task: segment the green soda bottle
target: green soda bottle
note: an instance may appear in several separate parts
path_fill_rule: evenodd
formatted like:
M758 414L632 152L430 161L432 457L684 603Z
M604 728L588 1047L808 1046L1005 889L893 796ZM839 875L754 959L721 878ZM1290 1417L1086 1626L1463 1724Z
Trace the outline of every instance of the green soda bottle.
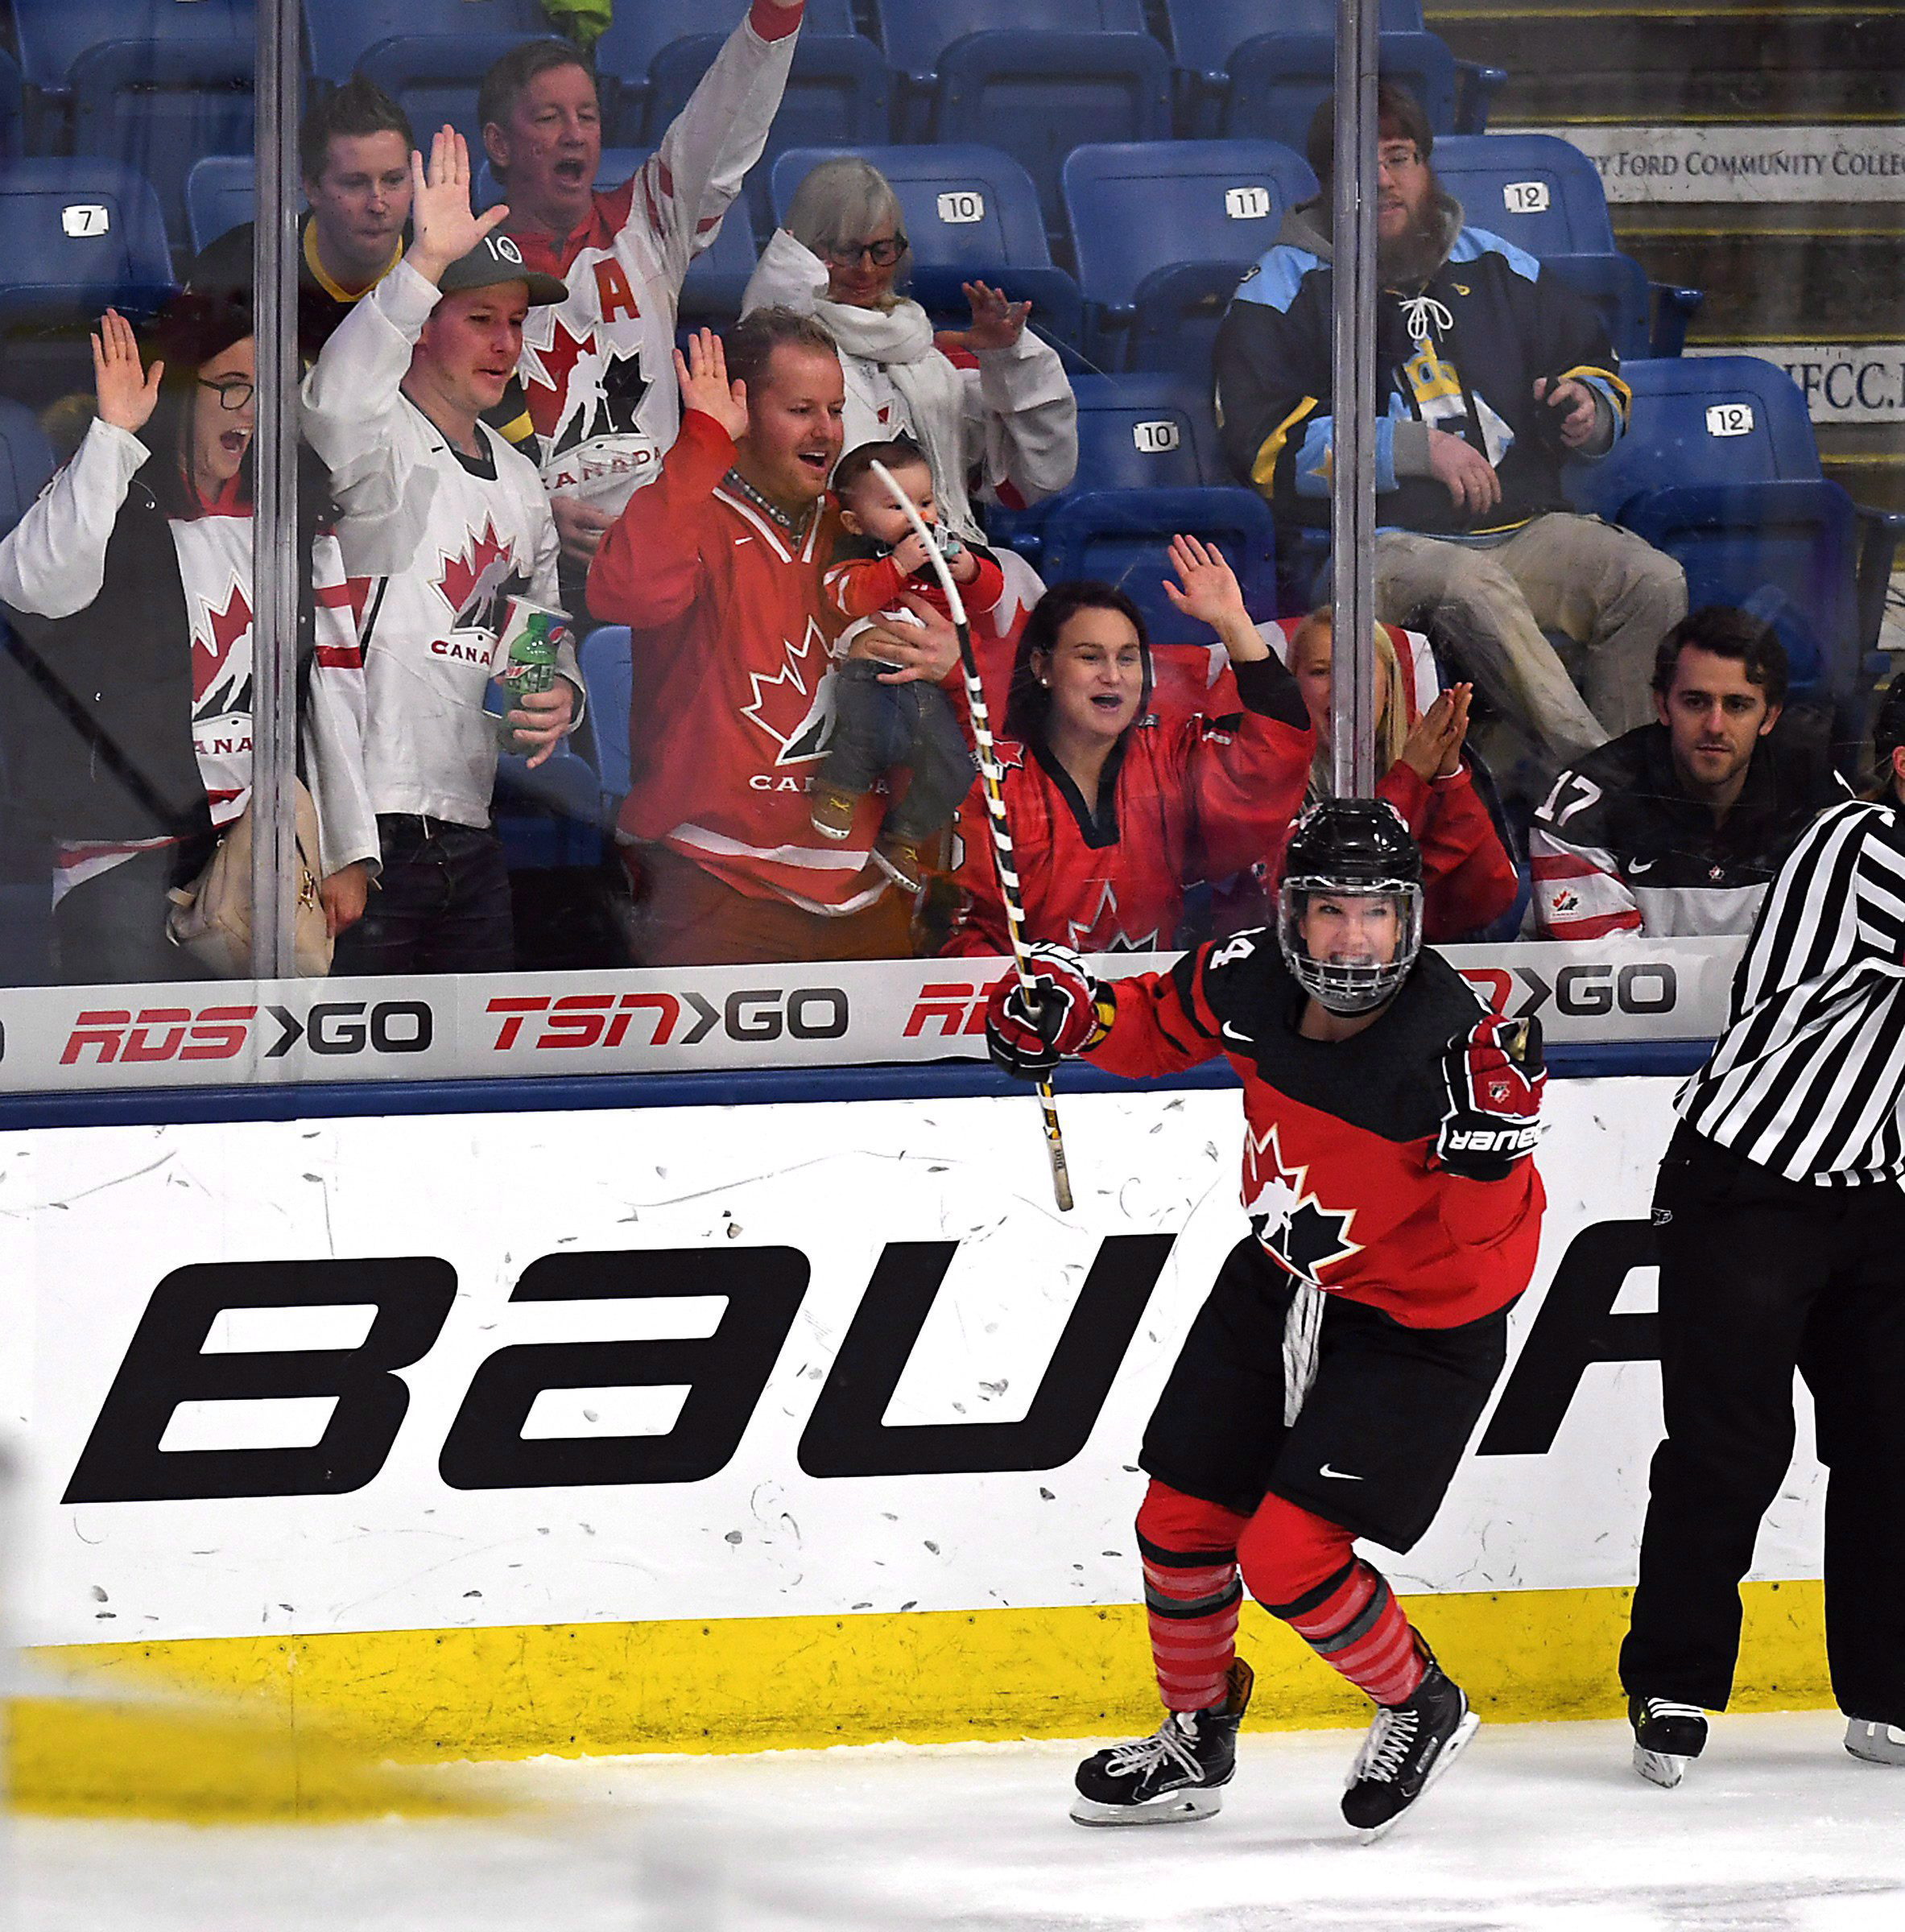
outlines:
M507 665L502 679L506 695L506 711L518 708L522 696L552 691L556 679L557 655L556 640L566 626L561 613L534 609L524 613L523 625L510 639ZM514 736L505 717L500 728L507 749L514 744Z

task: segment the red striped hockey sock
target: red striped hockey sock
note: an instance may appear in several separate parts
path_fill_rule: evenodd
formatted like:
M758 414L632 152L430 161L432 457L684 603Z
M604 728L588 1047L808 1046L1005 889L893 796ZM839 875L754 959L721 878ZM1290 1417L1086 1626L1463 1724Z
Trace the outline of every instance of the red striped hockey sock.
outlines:
M1426 1667L1414 1631L1383 1576L1359 1558L1291 1604L1267 1606L1295 1629L1329 1664L1379 1704L1393 1705L1405 1702L1421 1684Z
M1202 1710L1222 1702L1226 1694L1225 1678L1233 1661L1242 1591L1233 1542L1244 1519L1225 1509L1182 1496L1154 1481L1139 1517L1138 1527L1152 1651L1162 1700L1173 1711Z

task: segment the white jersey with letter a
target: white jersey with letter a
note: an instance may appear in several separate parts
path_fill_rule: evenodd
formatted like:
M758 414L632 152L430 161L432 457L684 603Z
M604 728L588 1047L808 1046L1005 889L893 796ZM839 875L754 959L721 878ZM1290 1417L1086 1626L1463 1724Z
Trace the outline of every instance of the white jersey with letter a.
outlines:
M618 512L635 489L651 481L680 428L680 404L673 361L679 292L693 257L709 244L762 150L786 85L802 10L755 0L648 161L620 187L597 192L589 220L567 237L507 225L528 266L561 279L571 291L567 303L529 312L519 370L535 433L535 452L545 489Z

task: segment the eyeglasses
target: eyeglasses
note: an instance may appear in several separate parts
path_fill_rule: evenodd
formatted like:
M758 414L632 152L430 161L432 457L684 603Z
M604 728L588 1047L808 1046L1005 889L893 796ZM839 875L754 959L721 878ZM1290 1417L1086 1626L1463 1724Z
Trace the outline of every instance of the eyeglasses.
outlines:
M1386 146L1378 149L1377 159L1378 171L1399 174L1421 165L1421 155L1414 143L1401 143Z
M198 385L218 394L221 409L231 412L241 411L252 401L256 392L256 385L250 381L236 378L221 382L209 382L200 378Z
M864 258L879 267L892 267L907 252L910 244L903 233L893 237L861 244L845 243L829 246L826 257L831 264L845 270L857 267Z

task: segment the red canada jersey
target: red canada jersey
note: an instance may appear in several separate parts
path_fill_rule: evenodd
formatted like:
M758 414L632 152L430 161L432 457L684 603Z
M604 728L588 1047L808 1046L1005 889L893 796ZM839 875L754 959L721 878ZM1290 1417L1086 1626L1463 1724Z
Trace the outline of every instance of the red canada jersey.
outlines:
M871 793L861 801L850 838L833 844L813 829L809 815L808 783L833 736L834 713L821 571L839 530L830 503L810 514L804 527L790 532L730 485L735 444L711 416L690 411L653 484L637 492L603 540L589 572L589 603L597 617L631 626L634 679L630 726L633 782L619 818L622 829L640 841L663 842L738 891L758 898L779 898L820 914L846 915L873 903L886 889L885 877L867 862L885 800Z
M1475 1321L1512 1302L1527 1287L1535 1266L1545 1194L1532 1159L1521 1161L1506 1179L1481 1183L1436 1166L1432 1150L1447 1103L1440 1060L1448 1042L1471 1030L1484 1009L1465 981L1435 952L1425 952L1395 998L1371 1025L1345 1042L1311 1041L1295 1030L1305 996L1282 958L1275 935L1258 930L1198 947L1167 972L1115 980L1116 1020L1089 1059L1109 1071L1132 1078L1171 1073L1224 1055L1243 1080L1246 1131L1241 1194L1264 1252L1301 1282L1374 1307L1405 1326L1441 1329Z
M1312 753L1312 732L1267 714L1271 693L1288 675L1271 659L1238 667L1238 686L1246 708L1229 717L1183 716L1167 723L1150 712L1132 726L1104 768L1097 814L1089 811L1076 785L1056 760L1037 747L1000 743L1006 807L1021 886L1027 939L1058 941L1086 953L1167 951L1173 945L1188 884L1245 871L1279 847L1304 791ZM1005 954L1009 946L981 788L975 786L961 809L957 877L965 898L961 922L944 950L954 955Z

